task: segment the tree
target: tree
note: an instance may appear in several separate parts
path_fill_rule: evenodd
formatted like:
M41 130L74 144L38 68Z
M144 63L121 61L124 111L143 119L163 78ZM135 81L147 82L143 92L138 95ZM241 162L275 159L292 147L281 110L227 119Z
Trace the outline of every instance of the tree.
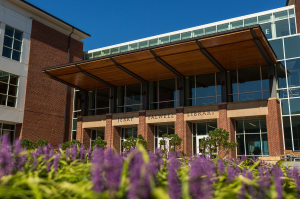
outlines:
M102 139L101 137L97 137L96 139L92 144L92 150L94 147L103 148L105 149L107 144L107 142L103 140Z
M162 136L162 140L160 140L160 149L164 152L174 151L174 152L179 150L180 148L181 150L181 146L182 140L177 134L173 134L167 135L169 134L163 134ZM167 140L169 141L167 146Z
M137 137L137 138L132 137L125 139L127 140L122 143L123 148L127 151L129 151L136 146L137 142L137 140L139 144L143 145L144 148L148 147L147 146L147 142L142 135L139 134Z
M208 133L208 137L202 139L199 144L200 149L202 149L204 154L208 154L211 155L219 150L218 151L225 156L229 154L230 151L237 147L237 142L233 141L229 142L229 132L226 131L221 128L217 129L213 130L215 131L211 131Z
M64 151L65 149L70 147L74 144L75 144L80 147L82 144L82 143L77 140L71 140L73 141L69 141L62 144L61 147Z

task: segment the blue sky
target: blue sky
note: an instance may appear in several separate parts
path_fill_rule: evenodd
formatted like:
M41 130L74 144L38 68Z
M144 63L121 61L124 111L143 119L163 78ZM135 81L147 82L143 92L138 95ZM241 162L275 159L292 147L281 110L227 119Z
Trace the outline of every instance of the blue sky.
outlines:
M286 0L207 0L150 0L71 0L27 0L31 3L82 30L90 34L90 38L84 40L84 51L90 50L133 40L165 33L201 25L231 18L268 10L285 6Z

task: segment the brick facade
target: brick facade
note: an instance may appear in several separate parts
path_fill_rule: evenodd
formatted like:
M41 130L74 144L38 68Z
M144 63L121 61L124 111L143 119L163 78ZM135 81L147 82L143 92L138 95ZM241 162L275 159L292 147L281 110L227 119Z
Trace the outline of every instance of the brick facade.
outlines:
M61 33L33 19L30 44L29 63L28 68L24 112L23 124L18 138L27 138L35 142L39 139L48 140L55 148L64 141L70 139L72 126L72 111L73 89L69 88L66 89L66 85L60 83L43 74L41 70L44 68L67 63L68 61L68 44L69 40L67 35ZM78 61L82 59L83 49L83 43L79 41L71 39L70 48L70 62ZM65 128L64 127L64 123L65 109L66 113ZM67 93L67 104L66 101L66 91ZM64 138L63 135L64 130L65 131Z
M265 109L267 112L266 116L260 115L259 118L264 117L266 118L267 124L268 137L269 149L270 158L274 158L276 152L279 154L283 153L283 138L282 134L281 123L280 104L278 99L274 98L270 98L269 100L260 100L265 103ZM184 121L184 108L180 107L176 109L176 120L174 123L175 128L175 132L179 137L183 139L182 145L180 150L184 150L184 153L188 156L193 155L193 138L192 131L193 121ZM218 128L222 128L229 132L229 141L236 141L235 130L235 118L230 118L228 114L228 103L221 103L216 106L220 116L216 119ZM137 125L138 129L138 134L141 134L148 141L147 148L148 151L154 151L155 147L154 138L155 138L154 134L155 124L146 123L146 111L139 111L139 121ZM121 127L112 126L112 114L107 114L106 116L105 139L108 143L107 147L112 147L118 151L120 151L120 143ZM233 149L227 156L232 158L236 158L237 149ZM83 134L77 134L78 140L85 139L84 135L85 133L79 129L77 131ZM77 128L81 128L81 120L78 120ZM245 119L250 117L239 117L236 119ZM226 154L219 153L222 157ZM163 123L159 123L159 125L163 125ZM258 118L255 116L251 116L253 117ZM199 122L198 120L194 122Z
M276 98L270 98L268 102L268 114L266 118L267 122L268 137L269 149L269 156L276 156L276 152L278 154L283 154L284 150L283 139L282 127L281 114L280 103L278 99Z
M92 129L88 129L82 128L82 117L78 117L77 122L76 141L77 140L82 143L83 143L86 148L90 147L91 130Z

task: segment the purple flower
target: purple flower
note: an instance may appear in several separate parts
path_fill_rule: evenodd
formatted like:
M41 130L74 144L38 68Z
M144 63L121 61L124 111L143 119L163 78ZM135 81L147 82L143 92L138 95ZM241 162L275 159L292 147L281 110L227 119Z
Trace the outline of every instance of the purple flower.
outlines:
M71 147L71 153L72 161L75 161L77 156L77 145L75 144L74 143Z
M39 157L42 153L42 148L40 147L39 146L36 150L37 157L38 155Z
M168 185L169 195L171 199L177 199L181 198L181 184L177 174L177 170L180 166L180 162L177 159L177 155L171 152L169 155L168 173Z
M146 166L141 154L136 150L134 150L130 153L134 154L130 162L129 167L129 172L130 184L128 194L128 198L133 199L137 199L141 198L145 199L150 198L150 190L151 192L150 183L149 174L146 170Z
M7 134L3 134L1 138L0 155L0 178L5 175L8 175L12 173L14 163L12 155L10 149L11 151L11 146L9 138Z
M68 148L65 149L66 161L70 160L69 159L70 155L70 149Z
M80 160L84 160L85 154L85 150L84 145L80 145L82 146L80 147L79 152Z
M298 196L299 199L300 196L300 181L299 172L297 168L295 167L294 166L292 173L293 171L293 175L295 180Z
M277 196L278 199L282 199L283 197L283 190L282 181L284 181L280 178L284 176L284 175L280 167L274 166L272 170L272 175L273 173L275 185L277 192L278 195Z
M34 152L31 153L31 154L33 158L34 158L32 163L33 167L33 170L35 170L37 165L37 159L38 153Z
M208 158L207 158L203 155L201 156L195 156L193 161L190 164L190 171L189 175L190 179L189 184L190 193L191 197L196 199L205 198L211 198L212 196L212 183L213 183L211 179L215 176L215 163L213 162Z
M223 162L222 158L221 160L220 158L217 162L218 172L219 170L219 175L220 175L225 172L225 168Z
M22 149L21 145L21 141L19 140L15 140L14 148L15 162L15 169L16 167L17 171L21 171L23 167L23 166L26 162L27 158L26 154L21 155L20 153L26 151L26 148Z
M103 192L104 190L104 177L103 170L104 154L104 150L101 148L95 148L92 155L92 165L91 178L93 182L94 185L93 190L97 192Z
M105 154L104 168L105 174L106 183L105 184L106 189L110 190L111 191L117 191L120 181L121 174L122 172L123 164L121 156L113 151L113 149L109 148Z
M86 154L88 158L89 161L91 161L92 152L91 148L88 148Z
M55 154L53 161L53 165L55 173L57 172L59 164L60 155L58 153L56 156Z

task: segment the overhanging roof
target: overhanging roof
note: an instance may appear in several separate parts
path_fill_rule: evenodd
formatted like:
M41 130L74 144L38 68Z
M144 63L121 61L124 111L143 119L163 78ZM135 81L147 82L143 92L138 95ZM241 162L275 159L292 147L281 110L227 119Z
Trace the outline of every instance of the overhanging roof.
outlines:
M170 79L178 77L206 74L223 71L228 71L232 70L274 64L278 62L275 54L267 40L259 25L245 27L203 36L187 39L160 45L122 53L75 62L43 69L43 71L54 79L71 86L84 90L94 90L108 88L114 86L121 86L137 84L143 82L149 82Z

